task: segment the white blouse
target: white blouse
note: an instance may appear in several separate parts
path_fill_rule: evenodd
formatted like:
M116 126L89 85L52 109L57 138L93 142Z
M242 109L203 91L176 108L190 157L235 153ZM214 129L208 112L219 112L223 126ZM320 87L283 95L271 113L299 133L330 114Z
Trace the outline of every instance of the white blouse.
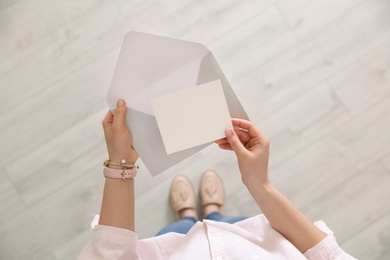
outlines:
M94 239L88 243L79 256L78 260L111 259L140 259L147 260L170 259L211 259L215 260L236 259L265 259L269 260L278 259L355 259L343 251L337 243L332 231L321 221L314 223L329 236L303 254L298 251L294 246L271 226L263 214L232 224L207 220L197 222L187 234L169 233L156 237L141 240L137 240L137 234L129 230L106 226L96 226L94 230Z

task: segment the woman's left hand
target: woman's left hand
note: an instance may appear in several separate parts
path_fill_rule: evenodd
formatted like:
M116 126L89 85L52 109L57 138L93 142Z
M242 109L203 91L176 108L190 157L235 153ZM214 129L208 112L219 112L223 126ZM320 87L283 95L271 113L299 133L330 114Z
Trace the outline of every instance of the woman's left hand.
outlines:
M125 115L126 111L126 105L123 100L119 100L114 114L109 110L102 123L103 125L106 143L108 151L109 157L113 162L121 162L123 158L127 164L134 164L138 158L138 155L132 146L132 141L131 136L128 130L125 125L124 120Z

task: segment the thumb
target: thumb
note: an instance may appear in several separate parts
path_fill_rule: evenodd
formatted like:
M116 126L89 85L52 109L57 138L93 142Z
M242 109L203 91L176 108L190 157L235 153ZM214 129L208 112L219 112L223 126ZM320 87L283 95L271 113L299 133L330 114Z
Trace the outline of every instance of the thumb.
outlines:
M126 111L126 106L124 101L123 100L119 100L117 104L117 106L114 115L113 125L117 127L121 127L124 126L124 119Z
M248 152L247 150L241 142L235 131L231 129L226 129L225 132L225 134L230 145L235 153L236 153L237 157L239 157L242 155L243 155Z

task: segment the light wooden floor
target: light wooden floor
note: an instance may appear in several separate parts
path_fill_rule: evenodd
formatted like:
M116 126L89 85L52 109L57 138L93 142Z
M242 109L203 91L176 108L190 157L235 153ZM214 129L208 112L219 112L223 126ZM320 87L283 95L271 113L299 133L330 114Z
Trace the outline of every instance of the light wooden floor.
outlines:
M270 172L273 183L313 220L323 219L334 231L342 247L356 257L363 259L390 259L390 0L172 0L168 1L122 0L113 1L97 0L66 1L56 0L1 0L0 5L0 137L0 259L36 259L45 260L74 259L91 236L89 224L94 214L99 212L103 182L101 164L107 154L100 122L107 110L105 99L124 34L129 31L135 30L200 42L212 50L252 120L270 137L272 150ZM141 238L152 236L164 225L173 220L167 198L170 182L176 173L186 174L197 187L202 172L210 168L216 169L224 179L227 193L226 214L251 216L260 212L241 183L234 156L212 146L155 178L143 169L137 178L137 230Z

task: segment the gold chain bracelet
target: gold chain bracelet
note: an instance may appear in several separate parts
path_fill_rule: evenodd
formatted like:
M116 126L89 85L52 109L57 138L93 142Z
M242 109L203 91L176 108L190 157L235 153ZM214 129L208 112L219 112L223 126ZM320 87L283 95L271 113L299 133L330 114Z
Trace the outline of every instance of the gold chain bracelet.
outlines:
M107 167L111 167L109 166L112 165L123 167L123 169L132 169L134 168L139 169L139 166L137 165L126 164L124 159L123 158L122 162L113 162L109 159L106 159L103 164L103 166Z

